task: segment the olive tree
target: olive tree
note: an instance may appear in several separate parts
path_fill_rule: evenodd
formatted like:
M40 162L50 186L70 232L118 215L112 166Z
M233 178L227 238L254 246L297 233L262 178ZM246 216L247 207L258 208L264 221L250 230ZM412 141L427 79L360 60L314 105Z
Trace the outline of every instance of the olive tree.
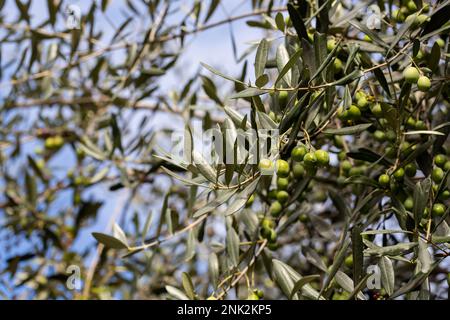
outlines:
M104 35L94 24L108 11L108 1L95 2L74 28L62 29L61 20L77 13L65 9L63 1L48 1L48 19L38 26L31 23L30 2L15 1L19 14L15 22L7 22L2 10L2 47L12 48L14 55L1 66L9 91L2 104L2 222L6 252L26 247L25 253L8 255L4 273L11 275L13 290L28 286L27 295L42 298L108 298L231 299L443 299L447 297L450 230L448 223L450 148L447 139L449 132L449 1L251 1L253 11L211 23L222 1L193 1L188 9L176 1L126 1L120 9L128 16L112 35ZM246 18L247 28L260 28L265 36L252 44L237 61L243 63L240 74L229 74L230 66L205 64L176 92L161 92L158 79L175 67L188 38L196 33ZM128 197L108 214L110 231L88 229L109 197L120 192ZM81 290L67 287L67 266L80 267ZM63 153L71 153L76 165L68 170L61 170ZM162 130L151 120L163 115L168 125ZM80 240L94 245L82 252L77 248ZM105 193L109 190L103 201L96 200L93 193ZM39 149L29 152L34 140ZM39 108L35 116L25 110ZM147 26L135 32L137 25Z

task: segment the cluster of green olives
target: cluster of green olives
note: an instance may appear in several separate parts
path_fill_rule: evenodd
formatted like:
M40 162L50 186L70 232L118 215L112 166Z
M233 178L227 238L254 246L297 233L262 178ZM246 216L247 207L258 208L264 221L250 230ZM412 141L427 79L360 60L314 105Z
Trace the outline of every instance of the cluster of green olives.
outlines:
M368 110L369 106L372 113L379 116L382 112L381 106L377 103L375 103L374 98L368 95L364 91L360 90L355 93L355 98L352 104L345 110L341 106L337 112L338 117L342 120L351 121L355 121L360 119L364 111Z
M416 13L420 10L414 0L401 0L401 5L399 9L394 9L392 12L392 17L397 23L407 22L411 21L411 26L414 28L419 26L429 20L429 17L423 13L428 13L430 9L430 5L424 2L421 11L422 13L418 14Z
M431 81L428 77L423 75L421 77L419 70L415 67L410 66L410 67L405 68L403 72L404 77L406 82L412 84L417 84L418 89L421 91L426 92L430 89L431 85Z

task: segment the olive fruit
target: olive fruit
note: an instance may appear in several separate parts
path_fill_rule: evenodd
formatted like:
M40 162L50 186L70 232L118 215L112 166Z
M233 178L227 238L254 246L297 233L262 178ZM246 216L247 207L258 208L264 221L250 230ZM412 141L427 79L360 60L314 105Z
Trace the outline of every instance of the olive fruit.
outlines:
M420 130L426 130L427 128L427 126L424 121L421 120L417 120L416 122L415 129Z
M416 2L415 4L414 0L409 0L406 5L406 6L410 13L417 11L418 8L417 7Z
M442 38L438 38L436 41L436 42L440 48L444 48L445 46L445 42Z
M444 172L441 168L437 167L439 168L434 168L431 175L432 180L436 183L440 183L444 177Z
M256 293L259 298L262 299L264 297L264 293L263 291L259 289L255 289L254 292L255 293Z
M346 257L344 261L344 263L348 268L352 268L353 266L353 257L354 256L350 255Z
M418 78L417 82L417 86L420 91L426 92L430 89L431 85L431 82L429 78L425 76L422 76Z
M281 177L277 179L277 188L280 190L286 190L289 184L289 179L287 178L281 178Z
M409 117L407 120L406 125L411 128L415 128L416 124L416 122L414 118L413 117Z
M348 172L352 168L352 164L348 160L344 160L343 162L342 160L341 167L344 172Z
M351 105L348 109L348 117L353 120L358 120L361 116L361 112L359 108L355 105Z
M371 108L371 111L373 115L377 117L381 117L383 115L383 111L381 105L378 103L374 104Z
M288 201L289 197L289 193L283 190L279 191L278 191L277 195L277 199L279 203L284 204Z
M279 96L278 94L279 104L281 108L283 108L287 105L288 99L288 92L286 91L280 91Z
M295 163L293 166L293 174L295 178L301 178L304 174L305 170L303 166L299 163Z
M333 38L327 40L327 51L330 52L336 47L336 40Z
M282 206L280 202L276 201L272 203L270 207L270 212L272 216L277 217L281 214L282 210Z
M335 58L333 65L334 69L335 74L336 73L339 73L343 68L343 64L341 60L339 58Z
M377 129L374 133L374 137L376 141L382 142L386 140L386 136L384 131L378 130Z
M412 197L408 197L404 202L404 206L406 210L411 211L413 209L414 203L413 199Z
M445 215L444 214L446 210L445 206L441 203L435 203L432 208L432 215L434 216L441 217L439 216Z
M396 180L400 182L401 181L403 181L405 173L405 170L402 168L400 168L396 170L393 175L395 179Z
M445 165L447 161L447 157L446 156L442 154L439 154L434 157L434 163L439 167L444 168Z
M392 11L392 17L398 22L403 22L405 20L405 16L401 10L397 9L396 9Z
M325 166L329 164L330 157L329 156L328 152L323 150L316 150L314 154L315 154L317 161L318 164L322 166Z
M307 214L303 213L299 216L299 221L303 223L305 223L309 221L309 218Z
M264 172L272 172L274 168L273 162L269 159L261 159L259 163L259 169Z
M295 161L299 162L303 161L304 156L306 155L307 151L306 147L302 146L297 146L292 150L291 155L292 159Z
M365 97L361 97L361 98L357 100L357 106L361 109L365 109L367 107L368 103L367 98Z
M414 163L410 163L405 166L405 174L409 177L414 177L416 174L417 168L415 164Z
M266 218L264 218L261 223L262 228L264 228L271 229L275 227L275 222L273 220Z
M447 171L449 171L450 169L450 161L447 161L444 166L444 170Z
M381 186L385 187L389 186L390 182L390 178L389 175L385 174L381 174L378 180L378 181Z
M317 159L317 158L314 152L310 152L305 155L303 160L306 166L307 166L311 167L316 165Z
M417 83L417 82L420 76L418 69L414 67L408 67L404 70L403 74L407 83L412 83L410 84Z
M287 161L280 159L278 159L276 163L277 176L281 177L285 178L289 176L290 170L289 164Z
M260 299L258 295L256 293L252 292L253 293L249 294L247 300L258 300Z

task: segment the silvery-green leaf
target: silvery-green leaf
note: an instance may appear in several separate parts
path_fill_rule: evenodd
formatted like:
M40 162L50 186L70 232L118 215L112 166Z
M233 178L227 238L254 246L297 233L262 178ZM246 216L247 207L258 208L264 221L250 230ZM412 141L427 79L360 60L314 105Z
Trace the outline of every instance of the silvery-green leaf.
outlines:
M378 264L380 268L381 274L381 280L383 287L386 291L386 293L390 296L394 292L395 284L395 275L393 266L392 262L388 257L384 256L382 256L379 261Z

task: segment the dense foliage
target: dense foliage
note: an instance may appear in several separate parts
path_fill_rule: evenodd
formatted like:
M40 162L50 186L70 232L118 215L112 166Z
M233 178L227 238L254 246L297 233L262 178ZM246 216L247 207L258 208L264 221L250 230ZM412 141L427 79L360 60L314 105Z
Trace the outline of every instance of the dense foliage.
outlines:
M385 1L302 0L296 1L251 1L253 11L213 22L221 0L184 2L166 0L124 1L113 10L121 10L126 19L110 34L97 26L97 21L108 16L109 1L92 2L89 11L82 16L80 27L70 30L64 25L66 1L47 0L48 18L39 25L31 22L31 0L14 2L18 15L5 14L5 1L1 1L1 66L4 88L0 112L1 130L1 242L2 246L0 292L6 297L73 298L280 299L443 299L447 298L450 246L449 208L450 194L450 145L447 140L450 129L450 58L449 31L450 1L395 0ZM188 40L196 33L244 19L248 28L260 28L265 35L236 60L243 65L239 75L229 74L229 65L210 66L206 64L176 91L166 92L159 87L161 77L175 68ZM216 132L233 161L205 161L197 149L201 144L193 129L196 125ZM103 207L113 199L117 201L107 215L110 232L91 228ZM67 266L80 266L81 290L67 288ZM188 161L180 161L169 146L180 131ZM269 154L246 152L270 140ZM67 168L68 159L72 159L73 167ZM212 152L220 145L211 143Z

